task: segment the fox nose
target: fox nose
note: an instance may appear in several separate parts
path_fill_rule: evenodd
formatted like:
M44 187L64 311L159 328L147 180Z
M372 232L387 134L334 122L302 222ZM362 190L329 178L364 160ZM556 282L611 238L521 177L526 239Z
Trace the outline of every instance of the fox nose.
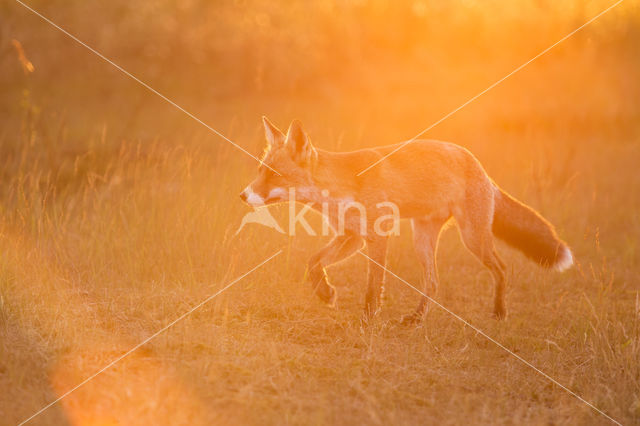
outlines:
M239 195L241 199L245 202L247 201L247 197L246 192L244 189Z

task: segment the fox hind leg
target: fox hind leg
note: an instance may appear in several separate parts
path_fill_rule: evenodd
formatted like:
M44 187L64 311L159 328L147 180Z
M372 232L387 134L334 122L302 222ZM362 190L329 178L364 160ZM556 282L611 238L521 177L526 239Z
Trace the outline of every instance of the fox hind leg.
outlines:
M489 269L493 277L495 285L494 304L494 314L497 319L505 319L507 314L505 298L506 284L506 267L495 249L490 216L486 215L475 215L471 217L456 218L459 226L462 239L465 245L480 261L483 265Z

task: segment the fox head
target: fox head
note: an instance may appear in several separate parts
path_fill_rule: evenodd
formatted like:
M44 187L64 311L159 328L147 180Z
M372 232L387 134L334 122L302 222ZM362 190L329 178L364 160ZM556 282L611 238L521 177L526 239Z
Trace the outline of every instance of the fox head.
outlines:
M299 120L294 120L289 127L286 136L264 116L263 121L267 145L263 158L258 168L258 175L240 194L241 199L251 206L259 206L287 201L290 189L308 188L313 186L312 172L317 161L317 153L308 136L304 131Z

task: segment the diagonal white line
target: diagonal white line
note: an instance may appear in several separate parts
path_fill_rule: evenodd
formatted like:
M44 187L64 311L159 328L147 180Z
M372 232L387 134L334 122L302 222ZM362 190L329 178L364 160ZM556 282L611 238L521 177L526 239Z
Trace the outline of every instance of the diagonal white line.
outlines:
M357 173L357 176L360 176L413 141L454 114L468 105L487 92L543 55L597 19L618 5L625 0L620 0L599 13L595 16L556 42L539 53L535 56L518 67L502 78L492 84L435 122L412 138L402 143L397 147L364 169Z
M67 36L93 53L141 85L167 102L218 136L230 143L235 147L254 159L261 164L261 160L217 130L206 123L184 108L173 101L116 63L95 49L85 43L43 15L20 0L14 0L18 3ZM266 164L263 165L277 174L281 174Z
M359 249L358 253L365 257L370 261L392 275L403 283L408 286L451 315L511 355L544 377L570 394L603 416L615 424L622 426L620 422L617 421L585 399L550 376L536 367L528 361L515 353L488 335L480 329L470 323L438 302L421 291L398 275L370 257Z
M95 373L90 376L80 383L38 411L28 418L22 421L19 425L25 424L58 402L117 363L145 344L183 319L188 316L208 302L213 299L232 286L274 258L282 253L282 248L275 253L242 275L232 281L216 293L210 296L147 338L117 358Z

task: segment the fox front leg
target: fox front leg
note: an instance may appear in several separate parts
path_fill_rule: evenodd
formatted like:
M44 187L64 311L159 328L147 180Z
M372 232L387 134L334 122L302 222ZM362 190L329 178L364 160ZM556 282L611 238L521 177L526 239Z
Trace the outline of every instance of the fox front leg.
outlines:
M306 279L311 285L316 295L324 302L330 306L334 306L337 296L336 288L330 284L326 272L326 267L346 259L352 255L363 246L364 242L360 236L353 234L338 235L326 246L310 258L307 269Z
M369 260L368 265L368 286L365 299L364 316L366 321L372 318L378 313L381 304L381 300L384 287L384 283L386 263L387 245L388 237L376 237L367 240L368 256Z

